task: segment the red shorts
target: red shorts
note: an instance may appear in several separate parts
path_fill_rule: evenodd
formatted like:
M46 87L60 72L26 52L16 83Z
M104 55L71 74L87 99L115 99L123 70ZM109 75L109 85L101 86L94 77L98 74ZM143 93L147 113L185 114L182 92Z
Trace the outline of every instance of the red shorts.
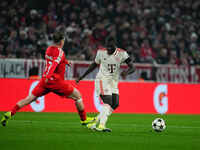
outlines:
M74 87L70 84L63 80L52 80L51 82L51 80L46 83L45 84L45 80L43 77L38 84L33 90L32 93L33 95L38 97L48 94L50 92L52 92L60 96L67 97L72 94L73 90L74 92Z

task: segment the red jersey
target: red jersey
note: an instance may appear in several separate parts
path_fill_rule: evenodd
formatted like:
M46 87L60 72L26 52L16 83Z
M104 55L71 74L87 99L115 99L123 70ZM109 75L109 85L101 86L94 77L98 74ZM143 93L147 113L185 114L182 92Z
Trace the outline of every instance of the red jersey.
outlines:
M64 80L65 68L66 66L64 65L68 64L68 62L66 58L65 57L64 51L60 48L55 46L51 46L47 48L45 55L46 65L45 70L43 74L43 77L51 79L55 78L59 78Z

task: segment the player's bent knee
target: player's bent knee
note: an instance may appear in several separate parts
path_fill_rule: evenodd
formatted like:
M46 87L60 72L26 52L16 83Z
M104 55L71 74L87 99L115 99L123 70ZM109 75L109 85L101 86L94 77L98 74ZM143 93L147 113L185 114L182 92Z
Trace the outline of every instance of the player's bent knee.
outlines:
M82 102L82 98L76 100L75 99L76 103L81 103Z
M113 111L112 107L108 104L104 104L104 111L108 117L109 116L111 115Z
M79 91L75 88L74 89L74 90L70 96L68 96L76 101L81 99L81 95Z

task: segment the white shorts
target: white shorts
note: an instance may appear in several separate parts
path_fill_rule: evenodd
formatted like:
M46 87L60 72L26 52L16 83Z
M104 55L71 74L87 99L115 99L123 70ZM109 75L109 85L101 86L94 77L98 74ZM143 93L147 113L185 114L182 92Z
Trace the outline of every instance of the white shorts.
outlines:
M112 95L113 93L118 94L119 94L118 85L118 81L116 81L112 79L95 79L95 90L97 95Z

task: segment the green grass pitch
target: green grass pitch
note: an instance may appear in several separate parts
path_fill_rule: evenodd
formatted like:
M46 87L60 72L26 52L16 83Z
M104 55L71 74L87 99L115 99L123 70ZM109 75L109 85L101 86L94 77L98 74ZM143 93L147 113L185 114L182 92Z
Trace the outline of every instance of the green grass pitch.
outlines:
M113 129L111 133L94 132L81 125L80 124L78 115L74 113L40 113L20 112L11 120L10 120L7 127L0 126L0 150L76 150L200 150L200 115L155 115L133 114L114 114L109 118L107 126ZM158 117L162 117L166 121L167 127L164 132L159 133L152 131L151 124L153 120ZM94 114L90 114L92 117ZM1 117L3 112L1 112Z

